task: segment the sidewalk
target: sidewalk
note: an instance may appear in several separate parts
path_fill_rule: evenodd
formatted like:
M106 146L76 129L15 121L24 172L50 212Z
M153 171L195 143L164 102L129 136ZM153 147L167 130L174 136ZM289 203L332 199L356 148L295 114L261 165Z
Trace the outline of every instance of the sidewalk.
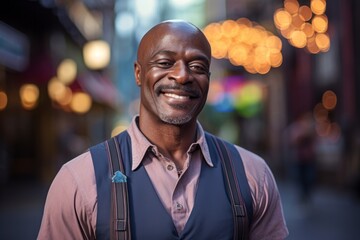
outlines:
M293 183L285 182L279 182L278 184L283 203L284 211L285 216L290 234L287 240L351 240L358 239L360 235L360 200L354 198L354 196L349 193L336 190L326 187L317 187L314 192L312 199L308 204L301 204L298 199L297 189Z

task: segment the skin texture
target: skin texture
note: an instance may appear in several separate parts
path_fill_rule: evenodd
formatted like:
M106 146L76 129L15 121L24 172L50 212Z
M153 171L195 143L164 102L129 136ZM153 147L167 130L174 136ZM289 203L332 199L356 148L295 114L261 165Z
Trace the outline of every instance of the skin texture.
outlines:
M146 33L139 45L137 60L134 65L134 69L136 84L140 87L141 95L140 107L139 128L148 139L159 148L159 151L166 157L174 161L178 169L182 169L187 156L187 151L189 147L194 141L196 137L196 123L198 114L200 113L206 101L209 85L211 54L211 48L204 34L196 26L184 21L166 21L155 26Z

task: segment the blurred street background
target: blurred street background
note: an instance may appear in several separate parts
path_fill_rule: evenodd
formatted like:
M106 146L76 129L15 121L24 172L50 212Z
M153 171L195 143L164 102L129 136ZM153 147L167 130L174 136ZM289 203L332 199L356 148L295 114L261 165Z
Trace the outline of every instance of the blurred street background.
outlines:
M13 0L0 2L0 239L36 239L48 187L61 166L90 147L124 130L138 110L139 92L133 77L133 65L139 40L150 27L165 19L186 19L201 28L210 42L213 54L209 98L200 119L206 130L257 153L265 159L275 175L281 195L291 240L347 240L358 239L360 235L360 101L360 1L351 0L117 0Z

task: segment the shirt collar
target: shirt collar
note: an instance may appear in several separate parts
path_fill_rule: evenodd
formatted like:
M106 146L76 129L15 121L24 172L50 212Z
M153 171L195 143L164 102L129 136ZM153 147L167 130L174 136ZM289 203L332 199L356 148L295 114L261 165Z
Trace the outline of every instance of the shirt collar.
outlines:
M143 134L138 127L137 123L139 115L134 116L130 125L127 130L131 138L132 154L132 171L139 167L147 152L157 148L156 146L149 141ZM208 146L205 137L205 133L200 123L197 121L197 141L192 144L189 148L188 152L190 152L198 146L199 146L205 161L209 166L213 167L213 164L211 160Z

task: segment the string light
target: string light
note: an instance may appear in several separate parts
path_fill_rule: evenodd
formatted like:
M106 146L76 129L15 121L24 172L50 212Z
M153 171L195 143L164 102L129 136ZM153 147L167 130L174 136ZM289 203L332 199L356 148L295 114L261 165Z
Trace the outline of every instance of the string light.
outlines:
M291 45L297 48L306 48L308 52L315 54L328 51L330 47L330 38L327 32L328 28L328 19L325 14L326 8L326 0L311 0L310 6L304 5L301 6L297 0L285 0L282 8L276 10L273 17L274 23L277 28L283 37L285 37Z
M204 32L210 43L212 50L212 57L219 59L229 59L230 63L236 66L242 66L250 73L254 73L265 74L269 72L271 68L279 67L282 63L283 57L281 52L282 48L282 43L280 39L260 25L245 18L241 18L237 20L227 20L220 22L211 23L204 28ZM287 16L279 16L279 18L284 18Z

